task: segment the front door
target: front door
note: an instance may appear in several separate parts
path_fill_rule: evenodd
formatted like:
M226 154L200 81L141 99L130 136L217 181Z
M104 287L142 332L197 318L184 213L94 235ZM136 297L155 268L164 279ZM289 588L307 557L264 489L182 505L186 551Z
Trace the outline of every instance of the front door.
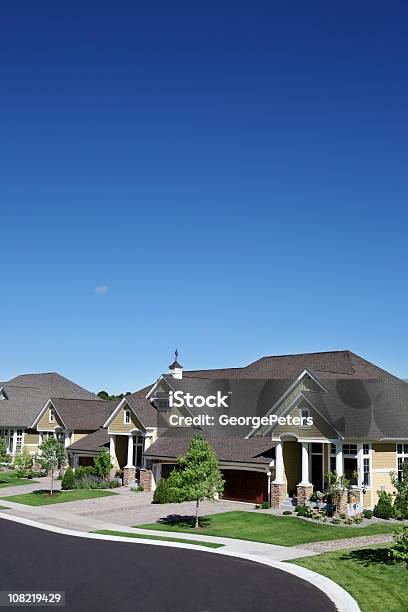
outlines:
M315 491L323 491L323 445L312 443L311 468L311 481L313 485Z

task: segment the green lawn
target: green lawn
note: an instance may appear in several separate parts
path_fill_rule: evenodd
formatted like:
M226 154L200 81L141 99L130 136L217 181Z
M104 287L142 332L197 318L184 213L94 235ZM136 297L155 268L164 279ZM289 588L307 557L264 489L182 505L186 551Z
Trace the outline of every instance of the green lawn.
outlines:
M15 472L0 472L0 488L19 485L32 484L37 482L32 479L28 479L18 478Z
M298 518L287 516L276 516L268 514L238 511L228 512L205 516L200 518L200 526L197 530L193 528L193 518L179 520L175 519L151 524L136 525L134 527L165 531L172 531L241 539L288 546L304 543L319 541L349 538L359 536L383 534L392 532L396 525L384 523L370 525L366 527L356 528L322 525L309 522Z
M352 595L358 603L362 612L371 612L375 610L381 610L385 612L406 612L408 608L408 569L404 566L398 565L389 561L387 557L387 547L375 547L345 551L337 551L295 560L291 562L317 572L333 580L340 585Z
M162 536L146 535L126 532L106 530L98 530L93 533L116 536L121 537L126 537L140 539L158 540L163 541L185 543L212 548L219 548L224 546L223 544L219 544L211 542L188 540L190 539L174 538Z
M0 505L0 510L9 509L8 507Z
M95 489L91 490L56 491L51 496L48 491L36 491L31 493L4 497L3 500L34 506L39 506L73 501L87 499L116 495L114 492L105 490Z

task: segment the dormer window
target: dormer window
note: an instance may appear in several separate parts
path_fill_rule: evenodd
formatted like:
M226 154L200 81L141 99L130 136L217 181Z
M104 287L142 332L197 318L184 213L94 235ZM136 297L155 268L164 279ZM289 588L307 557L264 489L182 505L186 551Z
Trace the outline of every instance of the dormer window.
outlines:
M55 423L55 413L54 409L50 408L49 413L49 423Z
M129 409L126 409L124 412L124 423L125 425L129 425L131 422L131 413Z
M302 428L306 428L310 427L310 424L308 420L310 417L310 412L308 409L302 408L299 410L299 414L301 421L301 425L298 427Z
M169 399L167 398L162 398L158 399L154 399L154 404L158 411L165 411L169 410Z

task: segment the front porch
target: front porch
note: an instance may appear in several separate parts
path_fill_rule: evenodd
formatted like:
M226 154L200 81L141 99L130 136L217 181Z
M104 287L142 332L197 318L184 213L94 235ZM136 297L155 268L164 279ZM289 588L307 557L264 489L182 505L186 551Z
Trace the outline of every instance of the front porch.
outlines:
M330 468L330 442L300 440L294 436L286 436L276 441L275 452L275 477L271 484L271 507L276 508L282 505L284 501L293 498L296 503L302 505L307 503L313 491L323 491L325 487L324 475Z
M155 490L155 483L150 463L143 458L144 451L148 446L148 438L140 432L138 433L116 434L109 434L109 448L113 467L112 472L123 471L123 485L128 486L135 481L147 491Z

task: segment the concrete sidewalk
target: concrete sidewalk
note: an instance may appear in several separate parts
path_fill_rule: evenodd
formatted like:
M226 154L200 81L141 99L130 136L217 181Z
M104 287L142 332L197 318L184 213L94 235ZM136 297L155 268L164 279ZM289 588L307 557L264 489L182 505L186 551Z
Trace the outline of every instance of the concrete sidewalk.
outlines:
M2 514L34 520L46 525L84 532L90 532L98 530L107 530L148 535L161 535L168 538L180 538L196 541L203 541L219 543L224 546L223 550L252 555L260 558L278 561L288 560L318 554L307 550L236 539L163 531L156 531L134 528L115 522L101 519L94 515L83 516L74 514L66 507L77 502L69 502L57 505L41 506L36 507L19 504L3 499L0 503L10 509L0 511L0 518Z

